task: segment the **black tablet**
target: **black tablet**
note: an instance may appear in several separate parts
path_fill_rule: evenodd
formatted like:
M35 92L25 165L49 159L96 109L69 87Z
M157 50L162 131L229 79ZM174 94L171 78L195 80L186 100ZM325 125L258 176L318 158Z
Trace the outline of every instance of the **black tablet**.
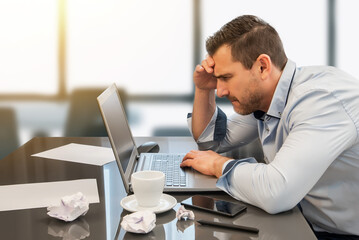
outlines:
M194 196L189 198L182 201L181 203L182 205L196 208L216 213L228 216L234 216L237 214L246 210L246 206L243 204L238 202L238 203L231 202L214 198L205 196L197 195Z

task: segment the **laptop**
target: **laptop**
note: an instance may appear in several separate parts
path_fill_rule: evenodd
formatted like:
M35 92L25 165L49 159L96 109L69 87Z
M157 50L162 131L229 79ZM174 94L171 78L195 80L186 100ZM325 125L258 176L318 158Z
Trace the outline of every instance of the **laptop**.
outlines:
M190 168L181 169L179 165L186 153L143 153L139 154L131 132L118 90L115 84L113 84L97 97L98 103L101 113L115 157L126 192L129 193L133 192L131 186L131 173L146 170L168 170L173 169L173 171L179 174L178 178L173 176L171 178L171 173L166 173L166 180L164 192L220 191L216 186L216 177L204 175ZM153 169L153 167L160 167L160 169Z

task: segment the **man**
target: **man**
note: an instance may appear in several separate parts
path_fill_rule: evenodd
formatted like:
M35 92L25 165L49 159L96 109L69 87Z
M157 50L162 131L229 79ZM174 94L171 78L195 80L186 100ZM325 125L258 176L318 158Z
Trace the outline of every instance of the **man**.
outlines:
M275 29L258 17L247 15L236 18L223 26L220 30L207 40L206 45L209 56L194 71L195 94L192 114L188 119L192 134L201 150L209 149L214 151L191 151L184 157L181 167L191 167L205 174L218 176L217 186L235 198L259 207L273 214L291 209L300 203L300 208L319 238L358 239L355 235L359 235L359 112L359 81L336 68L322 66L297 68L294 62L287 59L280 39ZM266 164L259 163L253 158L239 160L229 159L218 154L249 143L259 137L262 145ZM231 102L236 113L229 118L215 105L215 89L219 97L227 97Z

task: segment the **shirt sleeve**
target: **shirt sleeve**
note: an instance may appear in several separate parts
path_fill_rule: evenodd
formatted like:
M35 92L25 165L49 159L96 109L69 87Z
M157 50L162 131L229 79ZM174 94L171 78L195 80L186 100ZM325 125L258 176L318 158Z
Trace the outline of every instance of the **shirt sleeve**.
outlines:
M311 93L307 93L297 97L292 105L287 107L287 111L282 118L283 130L289 133L283 144L270 164L256 163L250 160L238 161L218 179L217 186L236 198L243 201L259 207L272 214L288 210L294 207L316 184L333 161L357 141L357 131L354 123L339 100L338 100L329 92L317 90Z
M233 114L228 119L226 115L219 107L217 107L210 121L200 136L197 140L198 148L201 150L212 150L218 152L225 152L246 144L249 143L258 137L258 133L257 122L253 115L249 115L245 116L237 114ZM192 133L192 118L191 114L188 114L187 119L188 126L191 133Z
M229 181L231 178L232 173L233 175L233 171L238 165L248 163L257 163L256 159L254 158L246 158L239 160L233 159L226 162L225 163L222 168L222 175L218 180L216 184L216 186L229 194L235 197L233 194L236 194L232 192L232 185L230 181Z

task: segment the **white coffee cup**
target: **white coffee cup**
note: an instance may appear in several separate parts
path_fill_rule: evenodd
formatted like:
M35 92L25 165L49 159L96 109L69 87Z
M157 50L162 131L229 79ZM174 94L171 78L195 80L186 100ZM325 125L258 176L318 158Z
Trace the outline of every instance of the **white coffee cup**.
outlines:
M132 188L136 199L139 206L144 207L154 207L158 205L164 188L165 180L165 173L158 171L140 171L132 174L131 177Z

